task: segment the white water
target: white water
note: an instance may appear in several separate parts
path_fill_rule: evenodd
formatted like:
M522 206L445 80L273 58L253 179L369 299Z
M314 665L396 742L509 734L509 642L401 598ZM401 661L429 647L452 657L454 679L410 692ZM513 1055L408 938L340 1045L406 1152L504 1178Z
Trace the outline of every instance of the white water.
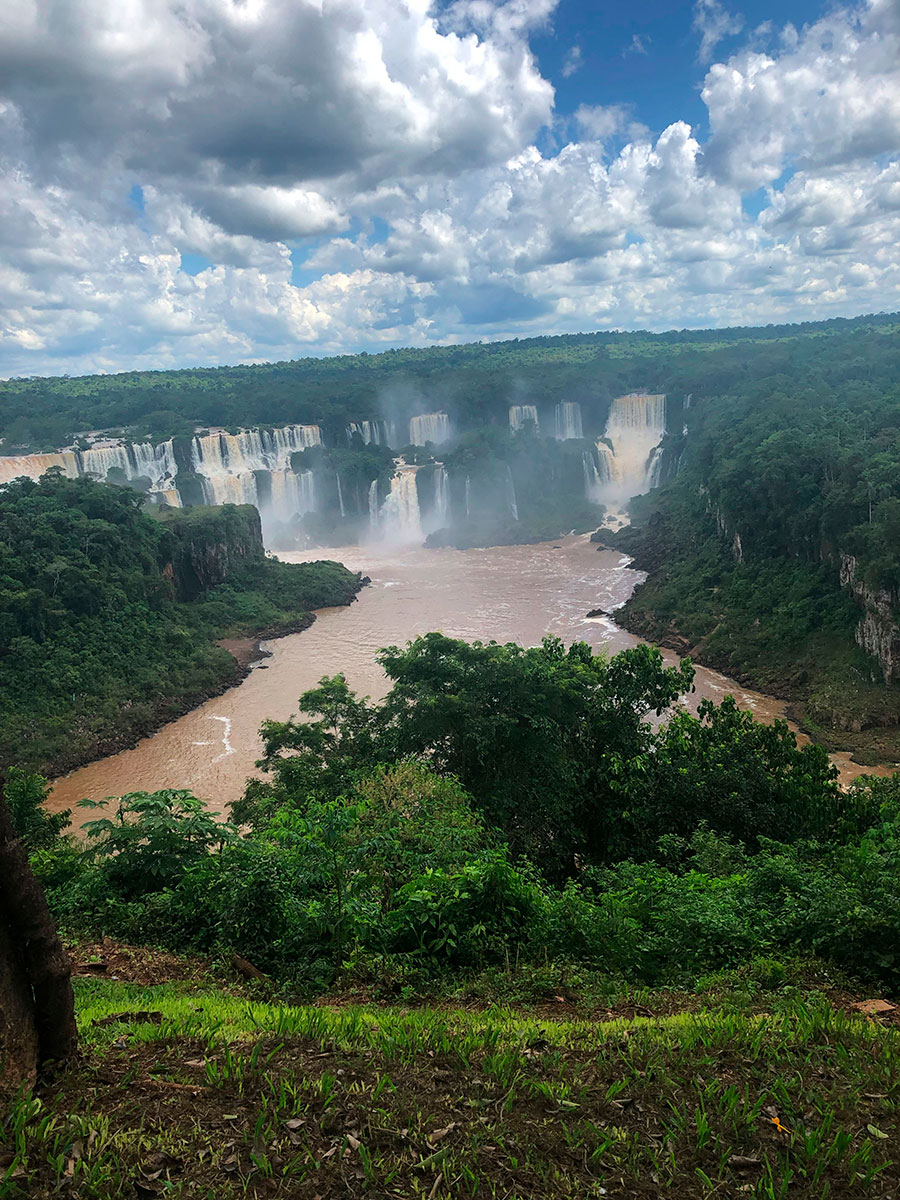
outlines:
M112 469L120 470L126 479L148 478L154 491L165 490L160 486L175 477L176 469L171 439L155 447L148 443L131 444L115 442L103 442L83 451L67 450L46 454L11 456L0 456L0 485L22 476L37 479L52 468L60 468L69 479L88 474L104 480Z
M582 453L585 484L585 494L587 498L595 502L603 502L603 483L594 454L587 450Z
M375 479L370 482L368 492L368 504L369 524L370 530L374 535L377 531L378 527L379 508L378 503L378 481Z
M399 464L391 481L391 489L378 514L378 534L381 540L395 546L420 545L424 540L424 532L422 527L417 486L417 468Z
M465 503L466 519L470 518L471 512L471 480L468 474L465 479Z
M536 406L532 405L514 405L509 407L509 424L512 431L515 432L523 428L527 422L534 422L535 431L539 429L538 414Z
M506 473L506 494L507 500L513 520L517 522L519 519L515 485L510 468L507 464Z
M434 488L435 501L434 505L433 522L435 529L445 528L449 523L450 511L449 476L443 464L437 464L435 468Z
M341 482L339 473L336 471L336 478L337 494L339 505L340 516L343 519L346 515Z
M451 435L449 416L444 412L416 415L409 420L409 441L411 445L423 446L430 442L438 444L448 441Z
M583 438L583 428L580 404L576 402L562 402L555 405L555 437L559 440L579 440Z
M382 426L380 422L373 420L364 420L357 422L349 422L346 429L348 442L352 442L353 435L358 433L364 444L386 444L386 440L383 436Z
M626 520L624 511L631 497L646 492L658 484L661 459L659 447L665 431L666 407L664 394L633 393L613 400L603 440L597 440L600 486L597 498L606 504L616 522L620 524Z

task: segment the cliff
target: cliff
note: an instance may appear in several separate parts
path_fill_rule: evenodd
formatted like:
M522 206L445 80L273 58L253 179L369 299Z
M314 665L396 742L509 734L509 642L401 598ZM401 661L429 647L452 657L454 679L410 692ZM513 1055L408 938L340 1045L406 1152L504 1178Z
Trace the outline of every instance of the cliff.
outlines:
M257 562L262 563L265 557L260 518L257 508L247 505L227 505L220 508L202 508L166 511L161 518L167 535L163 540L164 575L172 581L176 599L189 601L212 588L227 581L238 568Z
M864 612L855 631L855 640L862 649L877 660L882 670L885 684L900 683L900 626L897 622L897 615L900 610L900 596L895 590L871 588L860 579L857 558L845 554L841 556L840 575L841 585L848 589Z

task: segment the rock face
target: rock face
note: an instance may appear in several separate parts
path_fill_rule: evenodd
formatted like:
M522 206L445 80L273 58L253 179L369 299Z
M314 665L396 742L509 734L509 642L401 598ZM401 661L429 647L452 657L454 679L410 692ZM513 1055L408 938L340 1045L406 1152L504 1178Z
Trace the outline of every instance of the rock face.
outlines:
M857 644L880 663L886 685L900 682L900 626L897 622L897 614L900 610L900 597L895 591L888 589L873 589L857 578L857 561L852 555L841 555L840 583L849 589L857 602L863 609L863 615L857 627L855 636Z
M169 558L162 573L173 582L176 598L189 601L211 588L226 581L238 567L263 559L265 554L259 513L255 507L243 505L206 509L175 510L165 521L170 538L168 546Z
M34 1083L38 1061L38 1039L32 993L18 947L15 943L6 924L0 918L0 1096L10 1095L23 1085L29 1086Z

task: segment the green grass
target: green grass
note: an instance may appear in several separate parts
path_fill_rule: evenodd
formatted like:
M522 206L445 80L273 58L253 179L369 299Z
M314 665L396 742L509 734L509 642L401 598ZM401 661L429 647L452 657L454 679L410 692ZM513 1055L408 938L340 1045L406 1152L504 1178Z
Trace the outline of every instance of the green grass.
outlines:
M485 1010L291 1006L265 1003L185 984L150 987L79 980L78 1003L84 1060L53 1085L12 1105L3 1127L6 1153L0 1157L0 1195L15 1197L254 1196L493 1197L514 1198L620 1196L887 1197L899 1186L894 1149L900 1136L900 1033L833 1008L823 998L771 993L771 1012L722 1009L605 1021L555 1020L499 1008Z

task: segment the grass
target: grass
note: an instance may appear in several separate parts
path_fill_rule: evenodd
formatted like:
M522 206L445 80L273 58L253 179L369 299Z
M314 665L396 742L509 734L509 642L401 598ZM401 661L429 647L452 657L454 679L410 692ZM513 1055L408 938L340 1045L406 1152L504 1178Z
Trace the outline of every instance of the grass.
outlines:
M887 1197L898 1193L900 1032L832 1007L822 998L773 993L768 1013L728 1008L608 1021L554 1020L498 1008L485 1010L291 1006L264 1003L189 983L147 987L97 980L79 980L78 999L83 1059L54 1085L18 1100L6 1116L0 1160L0 1195L12 1197L321 1197L496 1197L511 1200L613 1196L742 1197Z

